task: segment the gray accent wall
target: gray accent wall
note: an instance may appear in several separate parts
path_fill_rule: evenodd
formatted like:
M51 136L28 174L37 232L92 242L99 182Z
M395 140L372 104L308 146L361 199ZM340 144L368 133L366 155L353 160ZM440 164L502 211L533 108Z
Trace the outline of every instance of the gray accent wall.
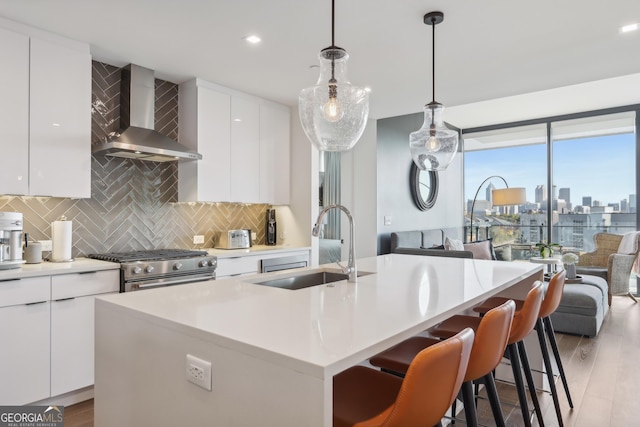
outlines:
M377 125L377 202L378 254L389 253L390 233L396 231L419 230L423 229L463 227L463 159L461 148L450 166L443 172L439 172L439 193L434 207L426 211L420 211L412 201L409 183L410 168L412 160L409 149L409 134L419 129L422 125L424 116L422 112L408 115L378 120ZM391 225L384 225L384 216L391 216Z

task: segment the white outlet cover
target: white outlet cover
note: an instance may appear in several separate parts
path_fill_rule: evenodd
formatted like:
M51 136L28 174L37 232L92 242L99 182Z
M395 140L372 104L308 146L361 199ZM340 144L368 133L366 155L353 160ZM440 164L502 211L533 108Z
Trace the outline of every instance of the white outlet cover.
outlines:
M194 235L193 239L193 243L196 244L203 244L204 242L204 235Z
M212 389L212 385L211 362L201 359L187 353L186 358L186 365L185 376L188 381L206 390L211 391Z
M42 240L38 241L41 243L41 250L44 251L52 251L52 240Z

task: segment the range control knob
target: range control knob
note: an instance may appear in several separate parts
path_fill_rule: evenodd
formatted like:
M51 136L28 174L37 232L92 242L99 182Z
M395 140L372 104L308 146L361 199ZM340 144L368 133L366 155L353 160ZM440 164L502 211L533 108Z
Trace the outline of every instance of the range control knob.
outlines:
M183 265L179 262L178 262L174 264L173 267L174 270L179 270L181 269Z
M133 273L136 274L140 274L142 272L142 268L138 266L137 266L133 268Z
M217 265L217 260L213 259L214 260L210 260L208 263L209 266L213 267Z
M200 266L198 267L206 267L208 266L208 262L205 260L201 260L203 261L200 261L198 265Z
M145 272L147 273L149 273L153 272L154 268L153 266L149 265L145 268Z

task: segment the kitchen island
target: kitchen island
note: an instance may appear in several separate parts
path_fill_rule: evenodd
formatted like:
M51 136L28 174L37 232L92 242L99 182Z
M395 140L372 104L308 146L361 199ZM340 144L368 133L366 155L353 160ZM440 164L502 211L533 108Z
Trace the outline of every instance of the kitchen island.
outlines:
M250 283L267 278L303 274L314 268L183 285L103 297L96 300L95 427L152 425L271 426L277 427L332 426L332 377L343 370L493 295L511 290L522 295L534 280L542 278L543 266L533 264L391 254L357 260L360 272L369 274L359 277L358 283L338 282L333 286L321 285L293 291ZM211 363L212 391L198 387L186 380L187 354Z

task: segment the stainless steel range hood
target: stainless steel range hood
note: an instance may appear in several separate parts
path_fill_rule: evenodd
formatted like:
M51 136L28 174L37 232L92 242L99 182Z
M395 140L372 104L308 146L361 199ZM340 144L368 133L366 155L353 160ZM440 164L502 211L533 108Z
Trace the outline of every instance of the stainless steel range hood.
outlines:
M201 154L190 151L184 146L164 135L154 130L154 118L155 80L153 70L130 64L122 69L120 124L120 131L111 135L108 141L93 145L92 150L95 154L160 162L173 161L185 159L196 160L203 158Z

